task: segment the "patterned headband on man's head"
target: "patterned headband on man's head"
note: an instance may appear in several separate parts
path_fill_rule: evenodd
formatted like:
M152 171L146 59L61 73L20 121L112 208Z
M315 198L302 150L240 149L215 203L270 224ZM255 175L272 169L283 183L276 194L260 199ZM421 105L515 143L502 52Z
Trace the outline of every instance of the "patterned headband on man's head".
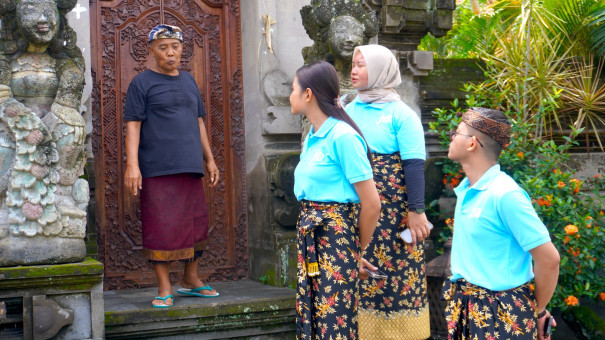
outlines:
M501 146L504 148L509 144L510 140L511 126L502 122L499 122L483 115L476 111L469 109L462 116L462 121L469 126L478 130L492 138Z
M155 27L150 31L148 39L148 44L155 40L160 39L177 39L181 42L183 42L182 32L180 28L176 26L166 25L162 24Z

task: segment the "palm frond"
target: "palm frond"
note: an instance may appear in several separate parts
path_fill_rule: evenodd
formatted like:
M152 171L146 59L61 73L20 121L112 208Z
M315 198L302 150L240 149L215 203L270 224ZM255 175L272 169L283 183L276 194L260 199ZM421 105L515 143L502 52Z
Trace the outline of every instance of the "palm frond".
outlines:
M576 60L572 63L572 76L566 79L563 83L562 99L565 106L563 112L568 114L570 119L574 122L574 128L578 129L583 126L590 126L601 149L604 150L603 142L599 133L605 126L605 118L602 113L605 112L605 84L601 83L600 76L605 64L605 58L600 58L595 68L593 55Z
M590 30L591 34L590 39L591 44L591 48L596 54L601 56L605 56L605 3L596 9L591 13L590 13L587 26Z

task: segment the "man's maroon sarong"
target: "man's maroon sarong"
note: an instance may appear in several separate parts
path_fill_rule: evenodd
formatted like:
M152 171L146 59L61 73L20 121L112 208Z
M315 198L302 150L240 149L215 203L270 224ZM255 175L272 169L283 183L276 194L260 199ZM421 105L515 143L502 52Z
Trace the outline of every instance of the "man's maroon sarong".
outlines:
M147 178L143 178L140 195L142 230L144 256L153 261L168 261L190 259L194 257L194 252L203 249L207 239L209 218L202 180L198 175L185 173Z

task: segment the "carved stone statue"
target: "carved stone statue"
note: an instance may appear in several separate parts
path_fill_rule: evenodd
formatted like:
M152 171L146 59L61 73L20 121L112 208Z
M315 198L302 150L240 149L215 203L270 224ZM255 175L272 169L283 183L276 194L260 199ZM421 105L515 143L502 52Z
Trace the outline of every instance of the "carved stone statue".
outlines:
M0 0L0 266L73 262L82 260L85 255L84 239L86 226L86 210L89 198L88 182L80 177L86 158L83 146L85 137L85 122L79 111L84 81L84 62L81 51L76 45L76 36L64 16L76 5L76 0Z
M352 64L353 53L356 46L364 45L364 29L362 24L353 17L349 16L339 16L334 19L329 27L328 36L328 41L331 53L334 58L334 64L339 73L341 88L351 89L352 87L350 76Z
M354 93L350 79L350 75L353 51L356 46L367 44L370 38L378 34L378 29L375 12L364 9L360 3L347 0L312 0L310 5L304 6L301 10L303 25L308 35L314 41L314 45L303 48L302 53L306 64L321 60L326 60L333 63L339 74L343 94Z

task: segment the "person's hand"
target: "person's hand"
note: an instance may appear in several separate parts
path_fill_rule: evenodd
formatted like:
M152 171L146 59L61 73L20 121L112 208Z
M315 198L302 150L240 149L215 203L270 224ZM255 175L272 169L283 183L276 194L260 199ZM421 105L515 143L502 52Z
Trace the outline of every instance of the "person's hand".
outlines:
M544 334L544 330L545 324L548 319L551 315L549 311L547 310L546 309L546 314L542 317L537 320L538 334L538 340L546 340L550 339L550 334ZM553 317L553 321L552 326L554 327L557 325Z
M361 258L359 272L359 277L364 280L369 278L369 273L364 269L367 268L368 268L372 270L376 270L379 269L368 262L368 261L363 258Z
M407 217L408 227L410 230L413 245L415 246L417 242L420 242L429 237L430 232L429 223L425 213L419 214L413 211L409 211Z
M124 177L124 185L129 193L134 196L137 196L138 191L142 189L142 176L139 167L134 165L128 165Z
M219 171L214 161L213 160L211 161L205 162L209 181L209 185L210 187L214 187L218 182L220 178L219 173Z

